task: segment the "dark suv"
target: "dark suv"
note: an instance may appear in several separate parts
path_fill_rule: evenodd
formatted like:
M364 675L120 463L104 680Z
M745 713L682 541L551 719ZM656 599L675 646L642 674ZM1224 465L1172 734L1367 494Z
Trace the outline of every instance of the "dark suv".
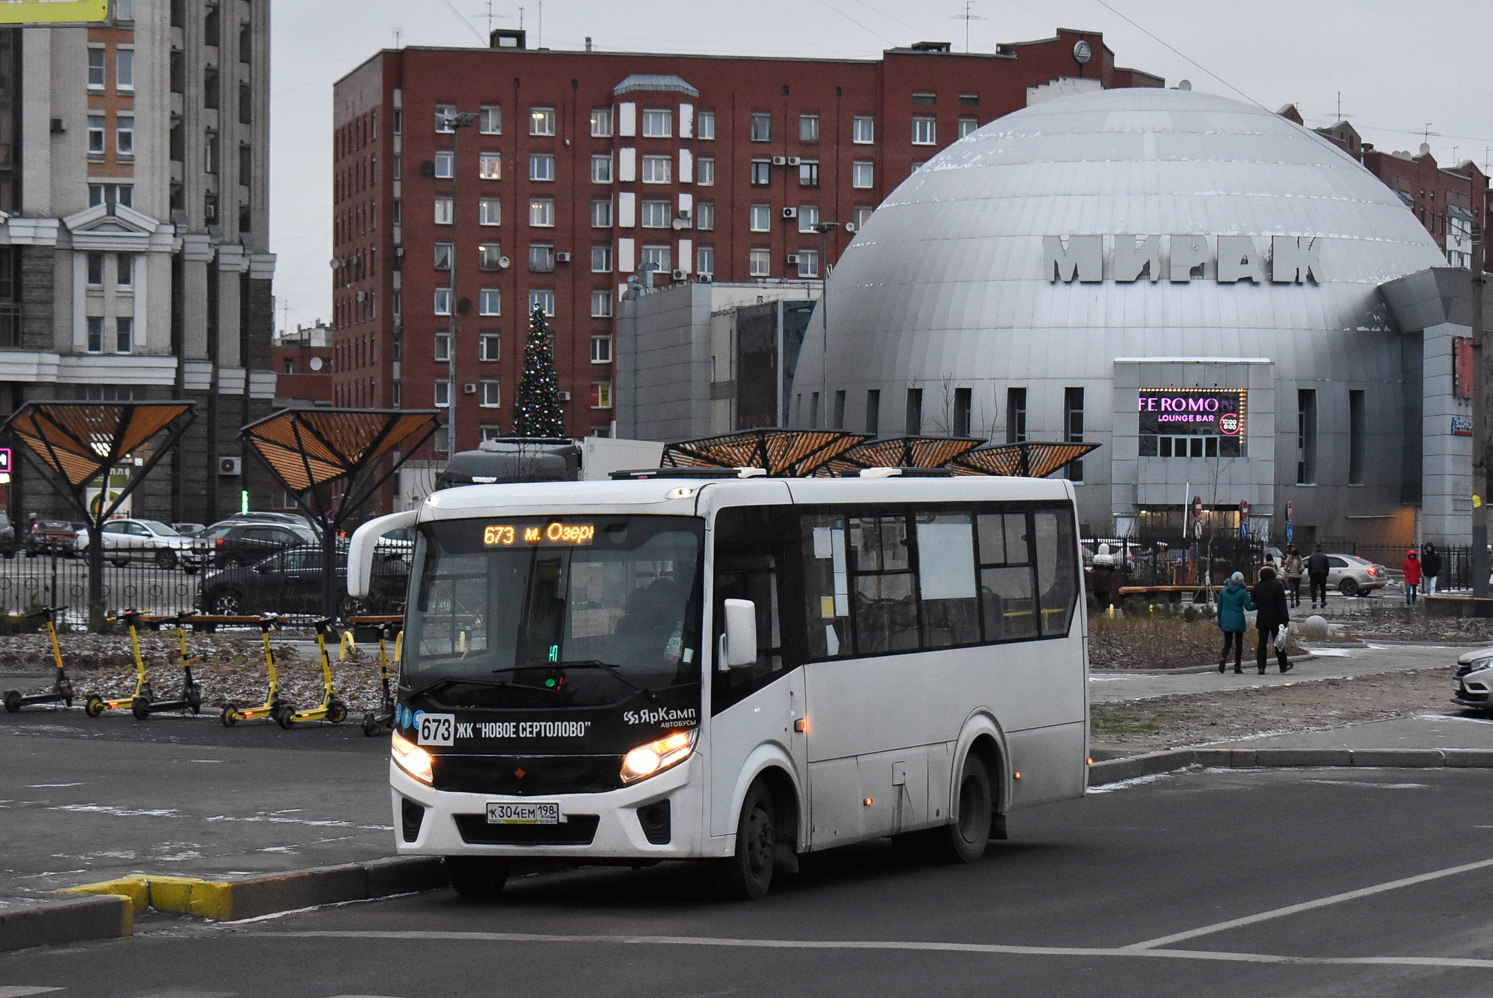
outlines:
M296 545L320 545L320 539L314 531L302 524L282 522L257 522L231 520L219 522L193 538L193 546L204 564L219 568L257 563L269 555Z

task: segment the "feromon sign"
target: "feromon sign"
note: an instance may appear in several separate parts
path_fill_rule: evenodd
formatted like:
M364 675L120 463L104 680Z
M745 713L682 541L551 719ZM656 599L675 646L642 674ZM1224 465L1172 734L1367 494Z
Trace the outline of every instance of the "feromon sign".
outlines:
M1140 435L1217 435L1243 438L1245 432L1246 391L1240 390L1140 389L1138 398L1139 430Z

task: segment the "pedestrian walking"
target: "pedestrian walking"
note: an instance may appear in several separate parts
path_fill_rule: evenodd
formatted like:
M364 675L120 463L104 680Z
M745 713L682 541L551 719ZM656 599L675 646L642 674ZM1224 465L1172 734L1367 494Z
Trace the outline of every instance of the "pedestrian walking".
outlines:
M1421 579L1422 570L1417 551L1412 548L1408 552L1402 566L1407 604L1415 605L1418 587Z
M1101 613L1105 613L1111 604L1114 579L1113 556L1108 553L1107 545L1102 545L1100 553L1095 556L1089 576L1092 592Z
M1218 671L1224 673L1231 646L1234 654L1234 673L1242 673L1243 639L1247 624L1244 611L1257 609L1245 584L1243 573L1235 571L1218 596L1218 620L1224 639Z
M1296 547L1293 545L1288 548L1283 567L1292 608L1299 607L1300 600L1299 595L1302 577L1304 573L1304 562Z
M1280 574L1273 555L1266 551L1262 564L1258 570L1256 579L1262 578L1264 570L1268 568L1278 576Z
M1309 584L1309 591L1312 608L1316 608L1319 591L1322 608L1326 607L1327 580L1330 566L1327 557L1323 552L1321 544L1316 544L1313 552L1306 560L1306 568Z
M1436 593L1436 586L1442 563L1441 555L1432 542L1428 542L1423 546L1420 559L1422 590L1425 595L1433 597Z
M1289 624L1289 609L1285 588L1271 568L1266 567L1261 570L1261 577L1254 587L1253 600L1258 609L1256 621L1258 642L1257 651L1257 663L1259 674L1265 674L1267 651L1274 646L1277 634ZM1273 648L1282 674L1292 668L1283 646Z

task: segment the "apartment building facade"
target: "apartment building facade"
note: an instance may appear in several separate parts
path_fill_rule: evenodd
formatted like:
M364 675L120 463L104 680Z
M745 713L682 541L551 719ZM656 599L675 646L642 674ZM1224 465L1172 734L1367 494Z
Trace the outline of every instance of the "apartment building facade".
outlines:
M1118 67L1099 33L1062 31L1053 39L1001 46L994 54L956 54L941 42L891 50L875 61L751 58L527 49L523 32L498 30L487 49L412 48L381 51L339 81L334 88L334 403L354 406L455 407L455 450L510 432L529 312L536 303L549 315L568 434L609 434L616 405L614 312L627 289L698 281L816 282L881 200L925 160L964 134L1027 104L1030 90L1070 79L1089 87L1160 86L1158 77ZM441 436L434 457L453 445Z
M238 507L243 488L267 495L270 483L245 463L237 429L269 411L275 384L269 366L274 258L268 251L268 105L269 7L267 0L114 0L105 24L0 29L0 411L9 412L28 400L150 401L178 398L197 402L198 419L171 458L133 499L136 513L171 520L205 521ZM19 459L7 501L12 512L72 513Z

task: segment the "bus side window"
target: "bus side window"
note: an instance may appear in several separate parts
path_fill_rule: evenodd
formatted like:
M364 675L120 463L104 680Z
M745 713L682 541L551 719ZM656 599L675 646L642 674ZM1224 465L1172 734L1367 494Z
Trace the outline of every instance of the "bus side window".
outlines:
M788 507L729 507L718 513L713 534L713 619L718 632L724 617L725 599L748 599L754 603L757 617L757 661L751 668L714 673L712 684L712 709L716 714L783 675L788 659L784 645L780 590L780 582L788 553L794 549L792 509Z
M1071 623L1077 590L1074 529L1071 510L1038 510L1034 515L1039 599L1041 610L1041 628L1043 636L1059 636L1067 634Z
M821 513L804 513L801 517L801 539L804 618L807 656L811 659L819 659L849 656L854 653L850 635L850 611L849 574L847 562L845 517L837 514Z
M982 615L985 642L995 642L1038 637L1038 628L1027 526L1026 513L1002 514L982 514L977 517Z
M918 615L909 547L906 515L854 517L849 521L850 569L853 576L855 649L861 655L918 649L920 643Z
M919 596L925 637L924 648L935 648L978 643L981 639L971 518L970 514L918 514L916 524Z

